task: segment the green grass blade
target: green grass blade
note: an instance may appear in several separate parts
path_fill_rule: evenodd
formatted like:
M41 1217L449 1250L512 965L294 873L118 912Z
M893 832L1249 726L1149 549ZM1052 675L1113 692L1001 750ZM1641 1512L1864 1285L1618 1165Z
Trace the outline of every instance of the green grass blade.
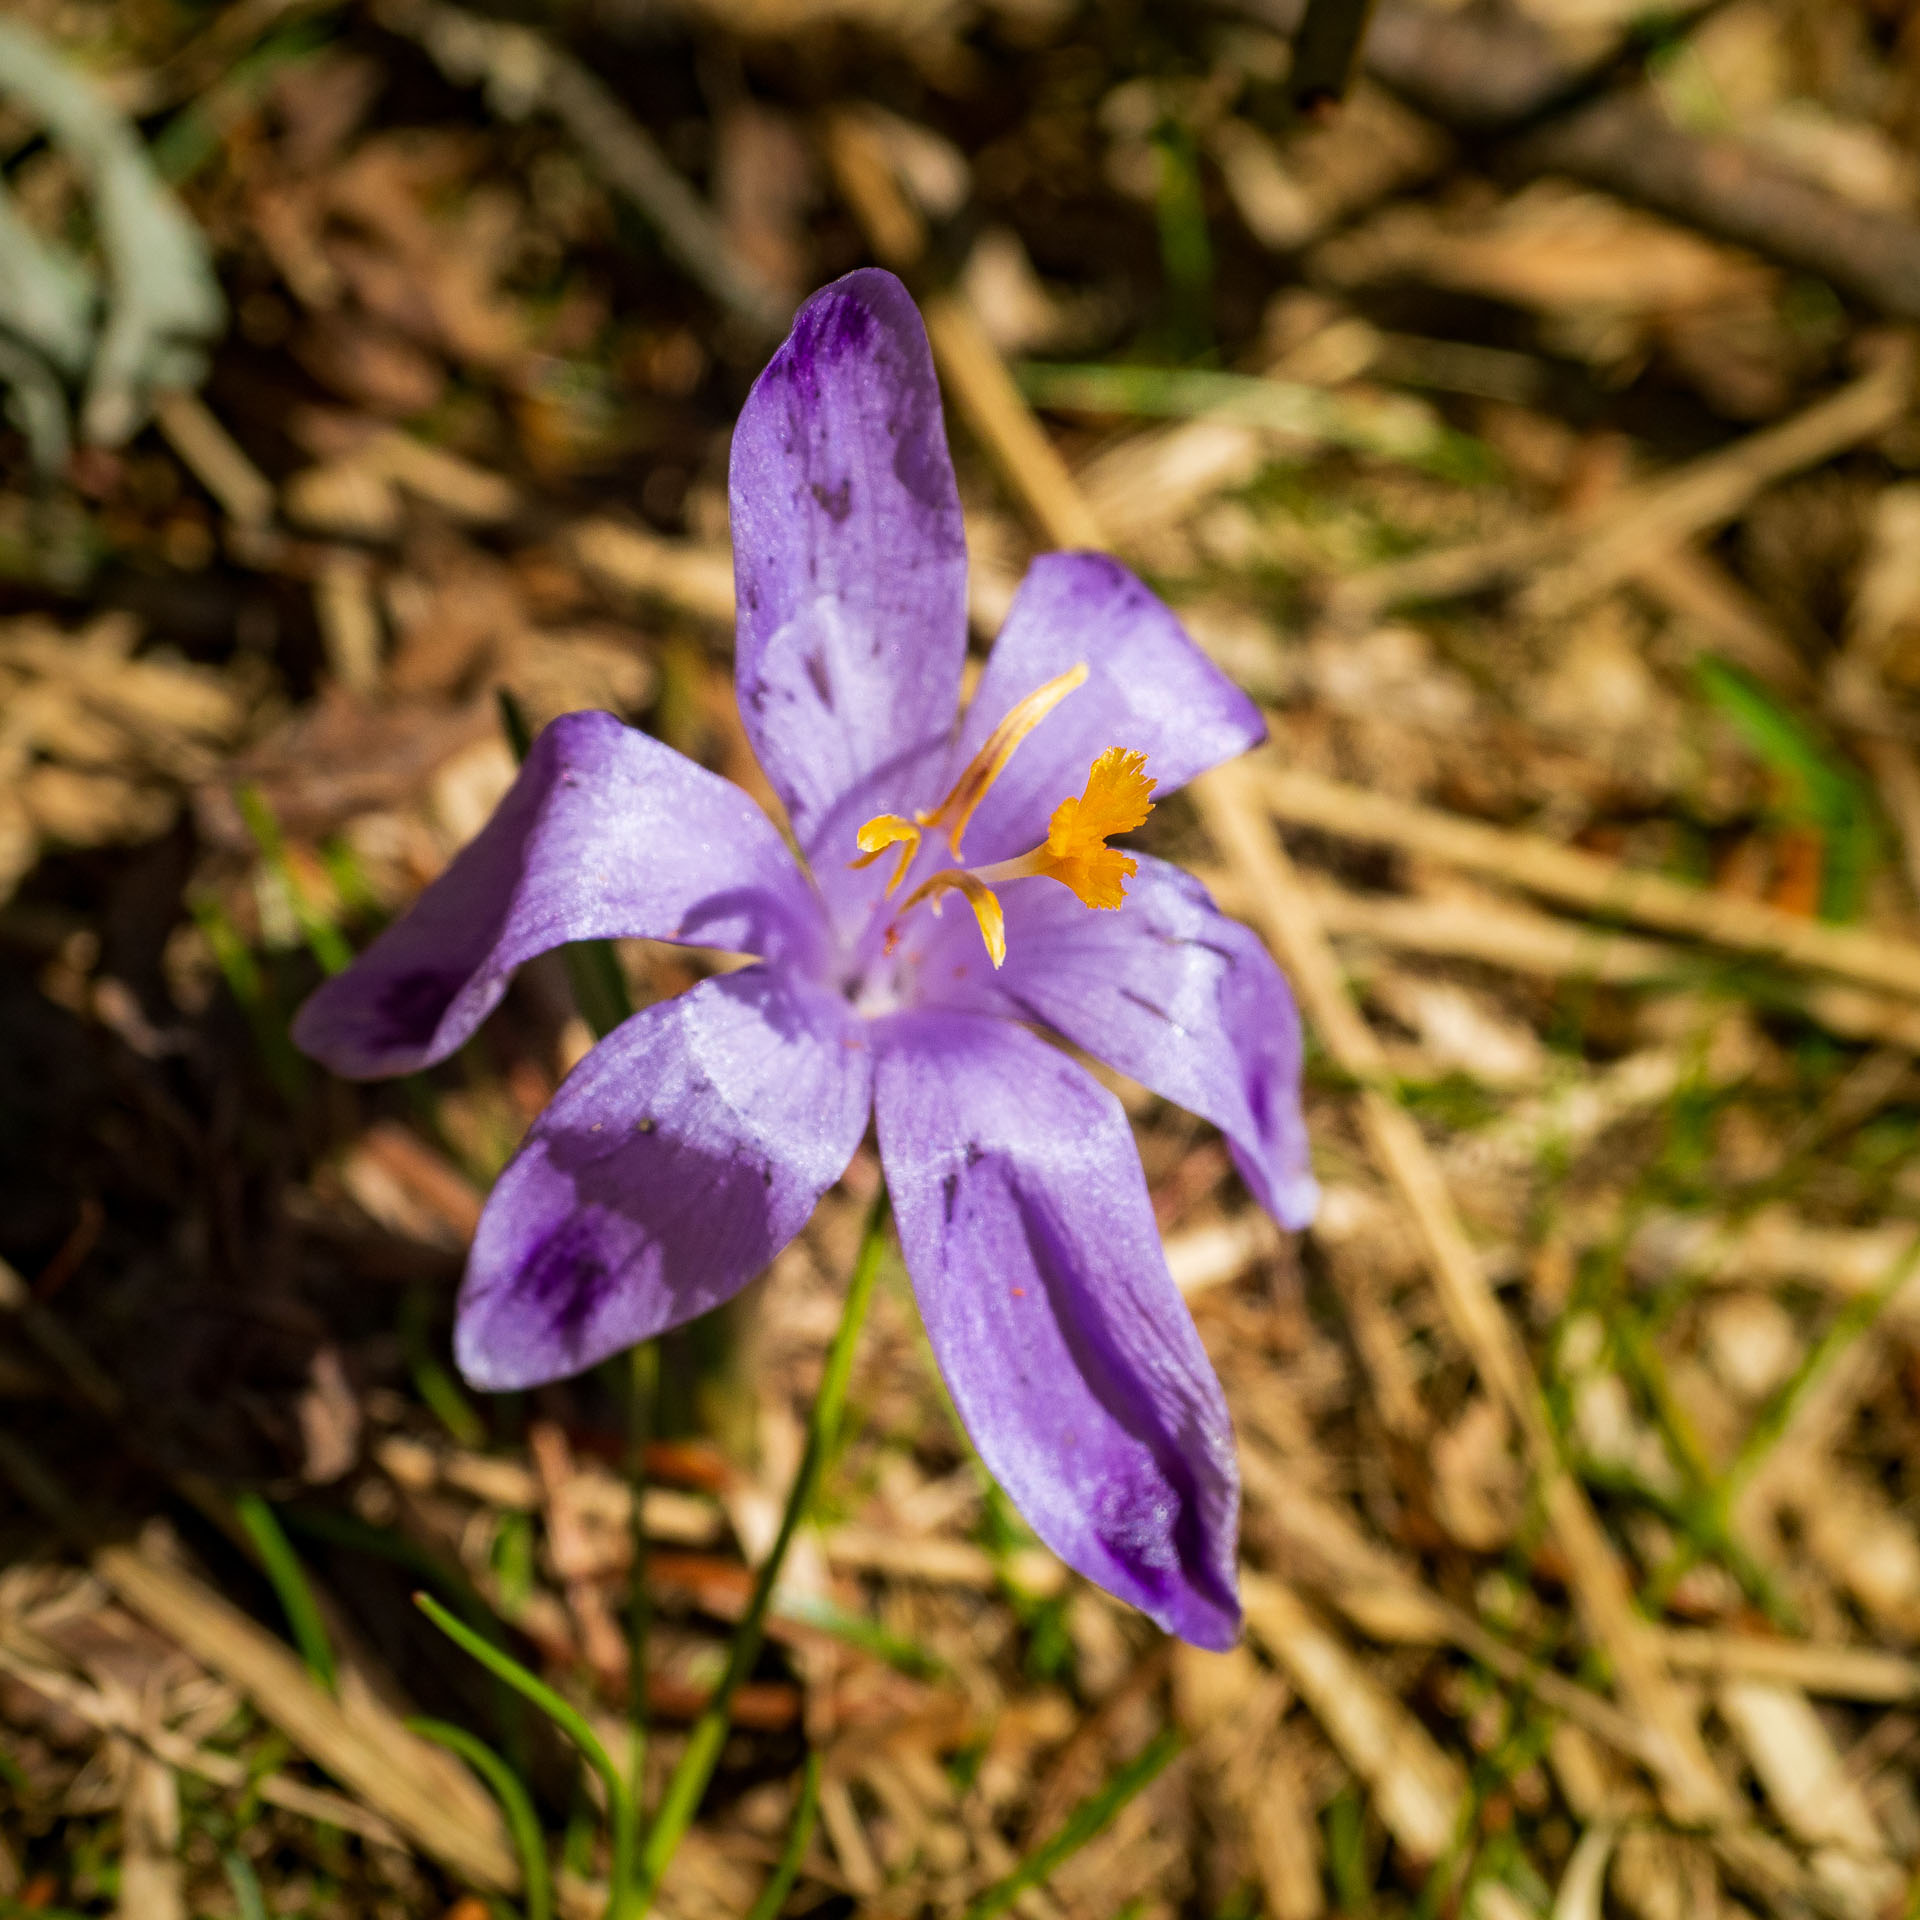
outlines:
M1034 405L1054 411L1128 417L1192 418L1202 415L1281 434L1294 435L1409 464L1446 477L1483 478L1497 467L1486 445L1449 428L1427 404L1404 395L1381 395L1362 400L1297 382L1212 369L1026 361L1014 369L1019 385Z
M243 786L237 791L236 800L241 816L263 859L283 889L304 940L317 963L330 976L344 971L354 958L351 947L337 926L316 908L292 866L278 822L262 794L253 786Z
M233 1849L222 1853L222 1865L240 1915L240 1920L269 1920L269 1915L256 1873L246 1857Z
M331 1644L319 1608L300 1561L271 1507L257 1494L243 1494L235 1503L236 1513L254 1547L262 1567L274 1589L303 1660L316 1679L328 1692L337 1692L337 1675Z
M437 1354L431 1330L433 1299L426 1288L414 1287L400 1300L399 1331L403 1350L417 1393L458 1444L471 1450L483 1448L488 1438L486 1425Z
M980 1894L967 1909L963 1920L994 1920L1030 1889L1042 1884L1084 1846L1099 1835L1134 1797L1147 1787L1179 1752L1183 1741L1177 1732L1168 1728L1155 1738L1139 1755L1115 1772L1101 1788L1080 1803L1053 1837L1029 1854L1007 1875Z
M767 1612L789 1546L814 1497L838 1438L858 1339L875 1288L885 1244L889 1207L884 1186L868 1215L841 1316L809 1422L807 1440L773 1546L759 1568L748 1604L731 1642L727 1666L709 1702L694 1725L681 1758L667 1784L641 1859L641 1911L644 1915L704 1795L728 1733L733 1696L753 1666L763 1642Z
M809 1752L803 1776L800 1798L782 1855L766 1885L747 1916L747 1920L775 1920L795 1883L816 1823L822 1766L818 1752Z
M270 1080L289 1106L298 1106L306 1087L306 1063L291 1043L286 1020L275 1003L255 955L220 903L208 895L190 899L189 908L235 1001L239 1005L252 1030Z
M1881 850L1874 797L1868 783L1810 723L1788 707L1752 675L1708 653L1696 660L1694 672L1703 694L1784 785L1786 812L1818 830L1822 840L1820 917L1836 921L1857 918L1865 903L1865 889Z
M405 1722L412 1731L445 1747L462 1759L482 1777L501 1804L521 1860L524 1884L526 1920L552 1920L551 1877L541 1827L530 1796L520 1778L492 1748L467 1730L449 1722L416 1715Z
M527 1699L570 1738L601 1779L608 1801L612 1848L611 1885L608 1920L619 1920L628 1912L633 1884L634 1804L632 1792L596 1734L576 1708L510 1656L465 1625L428 1594L416 1592L413 1603L456 1645Z

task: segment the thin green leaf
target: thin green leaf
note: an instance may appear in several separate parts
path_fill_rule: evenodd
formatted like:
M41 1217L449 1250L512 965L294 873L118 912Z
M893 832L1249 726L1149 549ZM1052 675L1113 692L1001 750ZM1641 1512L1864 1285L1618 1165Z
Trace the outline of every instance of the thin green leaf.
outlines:
M306 1086L306 1064L291 1043L286 1020L271 995L255 955L223 907L208 895L190 900L190 910L236 1003L240 1006L252 1030L270 1080L289 1105L298 1105Z
M817 1816L822 1765L818 1751L810 1751L807 1757L799 1800L782 1855L767 1883L747 1915L747 1920L775 1920L793 1887L811 1840Z
M1812 724L1786 706L1758 680L1732 664L1707 653L1695 661L1695 675L1703 694L1782 783L1784 812L1821 833L1823 848L1820 916L1836 921L1857 918L1863 907L1866 886L1881 849L1875 802L1866 781L1840 757Z
M222 1853L222 1865L240 1915L240 1920L269 1920L269 1914L257 1876L250 1862L235 1849Z
M337 1674L329 1636L303 1567L271 1507L258 1494L243 1494L235 1503L236 1514L245 1529L279 1601L301 1656L317 1681L330 1692L337 1691Z
M632 1792L594 1731L577 1709L510 1656L465 1625L429 1595L417 1591L414 1603L438 1629L470 1656L525 1697L571 1739L601 1779L607 1797L612 1847L608 1920L621 1920L628 1912L633 1886L634 1804Z
M408 1729L451 1750L480 1774L500 1802L522 1862L526 1920L551 1920L552 1906L551 1876L541 1828L531 1797L519 1777L493 1749L467 1730L449 1722L418 1716L407 1719Z
M1353 396L1281 379L1208 369L1126 365L1026 362L1014 369L1021 388L1035 405L1055 411L1126 416L1188 418L1202 415L1400 461L1448 477L1480 481L1499 469L1490 448L1449 428L1428 404L1406 395Z
M402 1298L399 1325L402 1347L417 1393L458 1444L472 1450L486 1445L487 1426L436 1353L430 1331L433 1302L426 1288L413 1288Z
M758 1570L748 1605L731 1641L727 1665L710 1701L695 1724L665 1791L641 1858L641 1914L645 1913L704 1795L728 1733L733 1696L753 1666L763 1641L766 1617L788 1548L813 1500L838 1438L859 1335L874 1291L885 1246L888 1202L884 1186L869 1212L849 1282L846 1299L811 1415L807 1439L774 1543Z
M979 1895L966 1910L965 1920L991 1920L1008 1909L1023 1893L1044 1883L1084 1846L1106 1829L1123 1808L1159 1775L1180 1750L1183 1741L1177 1732L1169 1728L1157 1736L1139 1755L1116 1771L1101 1788L1077 1805L1056 1834L1025 1857L1011 1872Z
M330 976L344 971L353 961L353 950L338 927L314 905L290 860L277 819L258 788L243 785L235 795L239 811L268 868L282 888L304 940L317 963Z

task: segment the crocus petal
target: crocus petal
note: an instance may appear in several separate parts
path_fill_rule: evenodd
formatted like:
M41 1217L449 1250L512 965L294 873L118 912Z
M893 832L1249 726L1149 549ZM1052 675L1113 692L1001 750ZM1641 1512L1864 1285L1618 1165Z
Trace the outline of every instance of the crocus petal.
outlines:
M574 940L642 936L773 956L807 957L822 937L819 904L773 826L741 790L606 713L580 712L562 716L542 732L492 819L402 918L378 937L354 965L318 989L301 1008L292 1028L296 1044L344 1076L366 1078L408 1072L445 1058L464 1042L502 997L513 969L534 956Z
M736 686L747 733L804 846L833 802L886 762L924 749L948 730L955 713L966 641L965 552L961 512L928 343L919 315L900 281L882 270L849 273L810 299L747 399L731 442L730 499L737 586Z
M561 1088L493 1189L476 1235L459 1306L454 1350L464 1376L484 1389L519 1388L565 1376L718 1305L762 1269L804 1225L821 1193L844 1171L866 1126L873 1074L866 1033L844 1003L788 968L755 967L707 981L628 1020L591 1051Z
M1164 1261L1137 1152L1119 1104L1067 1057L1012 1023L976 1015L913 1012L875 1024L879 1140L903 1250L929 1337L953 1400L982 1459L1042 1540L1074 1568L1185 1639L1217 1650L1233 1643L1240 1617L1234 1575L1239 1476L1223 1393Z
M1143 753L1159 801L1201 772L1258 745L1266 733L1257 709L1200 651L1165 604L1119 563L1096 552L1044 554L1031 566L1000 632L964 722L955 764L962 766L1016 702L1080 662L1090 670L1087 682L1058 706L1021 745L978 811L964 841L969 864L1011 857L1037 842L1058 802L1081 791L1093 760L1113 746Z
M1131 1078L1219 1127L1254 1198L1290 1230L1310 1224L1318 1196L1300 1102L1302 1052L1300 1023L1288 984L1257 935L1220 912L1200 882L1178 867L1142 854L1119 911L1089 911L1064 887L1038 877L1001 888L1007 960L996 973L971 930L949 915L922 967L927 999L1042 1023Z

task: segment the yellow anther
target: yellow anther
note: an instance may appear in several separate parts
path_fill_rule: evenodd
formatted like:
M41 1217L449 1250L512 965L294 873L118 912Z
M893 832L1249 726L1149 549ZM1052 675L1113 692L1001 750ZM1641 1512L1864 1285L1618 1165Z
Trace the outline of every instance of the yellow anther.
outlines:
M920 827L900 816L885 814L873 818L861 826L856 837L862 855L850 863L851 868L860 869L872 865L891 845L900 844L902 849L894 871L885 888L886 895L891 896L900 886L917 853L922 836Z
M995 970L1003 964L1006 953L1004 914L996 895L974 872L954 867L935 873L919 886L901 906L902 915L924 899L937 917L940 912L942 895L949 891L961 892L973 912Z
M1087 908L1118 909L1125 898L1125 882L1138 872L1138 861L1106 844L1109 837L1138 828L1154 810L1150 795L1158 783L1144 775L1145 754L1114 746L1094 760L1083 794L1062 800L1051 817L1046 841L1023 855L978 869L948 868L929 876L902 902L897 919L925 900L937 916L944 893L961 891L973 911L995 969L1002 965L1006 951L1004 913L991 885L1028 877L1049 877L1068 887ZM887 845L876 820L873 854Z
M1082 662L1036 689L1018 703L999 722L937 808L915 816L922 827L945 829L954 857L960 856L962 839L970 819L1022 741L1065 697L1086 682L1089 670Z
M885 890L889 897L901 885L917 853L923 829L946 831L954 857L960 857L962 837L971 818L1023 739L1070 693L1085 682L1089 671L1083 662L1041 686L1016 704L996 726L941 803L933 811L917 813L914 823L891 813L875 816L860 827L855 839L862 853L850 865L857 869L871 865L889 846L901 843L903 850Z

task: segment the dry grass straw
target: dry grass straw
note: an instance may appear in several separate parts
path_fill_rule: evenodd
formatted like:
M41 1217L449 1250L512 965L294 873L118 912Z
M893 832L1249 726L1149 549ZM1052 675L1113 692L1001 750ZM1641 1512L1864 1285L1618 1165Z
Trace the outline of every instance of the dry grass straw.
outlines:
M241 1758L197 1744L168 1728L130 1712L105 1693L0 1641L0 1668L45 1699L54 1702L102 1732L124 1736L171 1769L196 1776L226 1790L250 1789L268 1804L383 1845L402 1847L407 1843L398 1829L351 1798L307 1785L278 1772L256 1773Z
M1532 574L1524 604L1539 617L1558 617L1734 517L1763 489L1881 433L1900 419L1911 391L1911 357L1903 340L1883 340L1873 365L1849 385L1794 417L1627 491L1584 523L1542 522L1461 546L1425 552L1346 577L1332 591L1329 610L1343 620L1364 621L1397 604L1469 595Z
M1691 1713L1667 1677L1611 1544L1563 1460L1529 1362L1510 1324L1501 1312L1428 1145L1412 1117L1381 1090L1388 1070L1380 1042L1351 1003L1326 937L1279 841L1259 815L1252 782L1241 769L1227 767L1196 782L1196 796L1209 831L1252 890L1257 925L1285 966L1309 1018L1337 1063L1362 1083L1359 1108L1369 1144L1404 1203L1419 1235L1451 1323L1489 1388L1516 1422L1540 1502L1569 1565L1570 1584L1590 1635L1608 1655L1631 1709L1660 1740L1658 1771L1672 1813L1686 1820L1729 1818L1733 1805L1708 1756Z
M1592 912L1696 939L1776 963L1822 970L1863 986L1920 998L1920 945L1878 933L1813 921L1761 902L1715 894L1529 834L1505 830L1412 804L1255 756L1244 774L1252 793L1277 819L1435 860Z
M1381 1685L1285 1583L1270 1575L1242 1574L1242 1599L1249 1631L1291 1679L1350 1768L1372 1790L1382 1822L1415 1862L1430 1863L1444 1854L1454 1841L1465 1805L1466 1778L1457 1761L1440 1750L1422 1725Z
M298 1748L372 1806L415 1845L481 1889L510 1894L519 1884L519 1868L496 1807L478 1786L451 1772L441 1756L374 1701L363 1697L350 1708L317 1687L298 1658L285 1645L192 1575L131 1546L99 1547L91 1559L95 1571L120 1600L206 1667L229 1681Z

